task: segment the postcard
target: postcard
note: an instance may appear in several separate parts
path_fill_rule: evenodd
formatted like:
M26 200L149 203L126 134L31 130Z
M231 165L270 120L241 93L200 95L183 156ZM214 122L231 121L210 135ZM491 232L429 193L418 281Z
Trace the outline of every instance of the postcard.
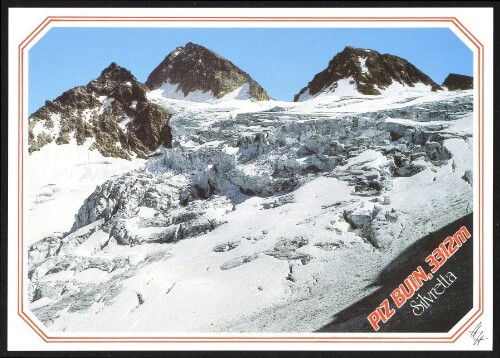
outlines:
M492 8L333 9L11 8L9 20L9 327L9 350L257 350L491 350L493 337L492 185L493 61Z

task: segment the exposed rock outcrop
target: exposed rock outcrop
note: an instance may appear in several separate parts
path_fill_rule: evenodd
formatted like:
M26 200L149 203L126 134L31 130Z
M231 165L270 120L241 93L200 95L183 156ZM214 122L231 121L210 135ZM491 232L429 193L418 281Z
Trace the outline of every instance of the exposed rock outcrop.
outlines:
M353 92L365 95L379 95L392 84L396 83L409 88L415 87L418 83L428 87L429 91L434 91L442 89L439 85L408 61L400 57L389 54L381 54L374 50L355 48L347 46L330 61L326 69L315 75L311 82L294 96L294 101L303 101L322 92L341 94L353 94Z
M202 46L190 42L182 47L178 47L167 56L151 73L148 77L146 84L152 90L160 88L164 85L177 87L164 92L166 97L175 93L177 97L180 93L185 97L195 92L202 93L209 93L215 98L220 98L234 91L243 86L247 86L239 96L244 96L258 100L269 100L270 98L264 89L246 73L228 60Z
M128 159L135 156L145 158L160 145L167 147L171 145L171 134L169 124L170 114L160 106L150 103L146 97L147 87L141 83L126 69L112 63L101 74L97 79L91 81L85 86L76 87L65 92L53 101L46 101L45 105L39 109L29 117L29 153L38 150L45 145L54 141L58 144L66 144L75 139L79 146L89 139L93 139L91 149L97 149L102 155Z
M443 83L442 86L448 88L448 90L452 91L459 90L464 90L473 89L473 77L469 76L451 73L446 77L446 78Z

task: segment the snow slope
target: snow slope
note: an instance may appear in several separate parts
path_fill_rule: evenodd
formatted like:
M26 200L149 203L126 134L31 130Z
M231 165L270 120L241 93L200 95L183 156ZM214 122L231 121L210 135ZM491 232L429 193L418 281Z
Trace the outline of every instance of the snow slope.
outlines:
M144 165L145 160L137 159L130 161L118 158L104 157L98 152L94 150L88 150L92 143L89 139L84 145L79 146L74 142L64 145L49 144L28 156L25 163L25 167L27 203L27 212L26 219L28 224L25 231L26 242L31 244L55 232L68 232L74 222L74 216L84 199L92 193L97 185L101 184L114 175L118 175Z
M198 103L163 97L160 92L151 91L148 99L175 113L172 119L173 149L158 148L158 155L145 163L115 161L94 174L88 162L84 169L68 163L73 180L65 182L63 174L32 183L34 191L49 182L66 183L65 193L78 188L80 207L66 207L76 216L70 233L52 235L29 246L29 299L32 312L52 332L166 332L170 333L207 332L311 332L330 322L333 315L375 290L367 287L385 266L415 240L472 211L472 92L408 93L404 96L321 96L299 103L243 100L238 94L224 100ZM42 225L43 211L32 211L32 222L48 231L67 231L70 226L52 222ZM132 169L138 169L113 177L92 191L91 186L108 176ZM56 194L53 201L63 207L65 198ZM34 173L41 160L26 164ZM47 152L39 151L50 162L57 161Z

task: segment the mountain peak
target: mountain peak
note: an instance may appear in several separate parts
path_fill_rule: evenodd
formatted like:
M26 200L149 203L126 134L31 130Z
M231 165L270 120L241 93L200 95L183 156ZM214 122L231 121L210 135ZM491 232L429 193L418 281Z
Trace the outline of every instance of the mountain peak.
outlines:
M187 49L203 49L208 50L207 48L198 44L196 44L192 42L188 42L184 47Z
M385 92L389 86L403 90L408 90L418 85L419 90L435 91L443 89L426 75L405 59L391 54L381 54L375 50L346 46L343 50L335 55L329 63L326 69L318 73L309 84L305 87L294 97L294 101L301 101L321 93L333 93L339 95L354 95L358 94L369 95L379 95Z
M443 83L442 86L447 87L450 91L457 90L462 90L473 89L473 77L469 76L452 73L450 73L446 78Z
M345 46L345 47L342 52L352 52L356 53L371 52L377 52L375 51L370 49L358 48L351 46Z
M268 100L269 96L261 86L247 74L230 61L203 46L189 42L184 46L178 47L167 55L163 61L152 71L145 83L152 90L163 88L163 96L171 98L186 99L196 101L201 101L213 98L220 98L239 89L238 98L251 98L259 100Z
M120 68L122 67L120 66L115 62L113 61L104 71L111 69Z
M103 70L97 80L102 79L100 80L123 81L137 81L130 71L125 68L120 66L113 61L110 65Z
M130 71L113 62L102 71L99 77L91 81L85 86L76 87L67 91L52 101L46 101L45 105L30 116L28 133L29 139L29 152L37 151L45 145L53 141L57 144L67 144L74 138L79 145L83 144L89 137L94 139L91 149L97 149L102 155L129 159L135 156L146 158L149 152L156 150L160 145L167 147L171 145L171 135L168 123L170 116L164 109L155 104L149 102L146 96L147 87L136 79Z

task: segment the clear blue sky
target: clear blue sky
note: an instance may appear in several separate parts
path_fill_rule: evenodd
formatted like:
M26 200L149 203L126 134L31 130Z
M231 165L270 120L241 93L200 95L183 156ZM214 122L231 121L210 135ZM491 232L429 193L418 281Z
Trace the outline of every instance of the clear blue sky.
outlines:
M347 45L375 50L381 53L388 53L406 58L440 85L448 73L472 75L472 52L448 29L418 29L386 28L382 29L288 28L273 29L269 28L117 28L53 28L29 50L29 113L33 112L44 104L45 99L52 100L70 88L87 83L98 76L105 67L114 62L130 70L138 80L144 82L149 74L175 47L184 45L189 41L202 45L227 58L253 77L273 98L281 100L292 100L294 95L311 80L314 75L325 68L332 57Z

